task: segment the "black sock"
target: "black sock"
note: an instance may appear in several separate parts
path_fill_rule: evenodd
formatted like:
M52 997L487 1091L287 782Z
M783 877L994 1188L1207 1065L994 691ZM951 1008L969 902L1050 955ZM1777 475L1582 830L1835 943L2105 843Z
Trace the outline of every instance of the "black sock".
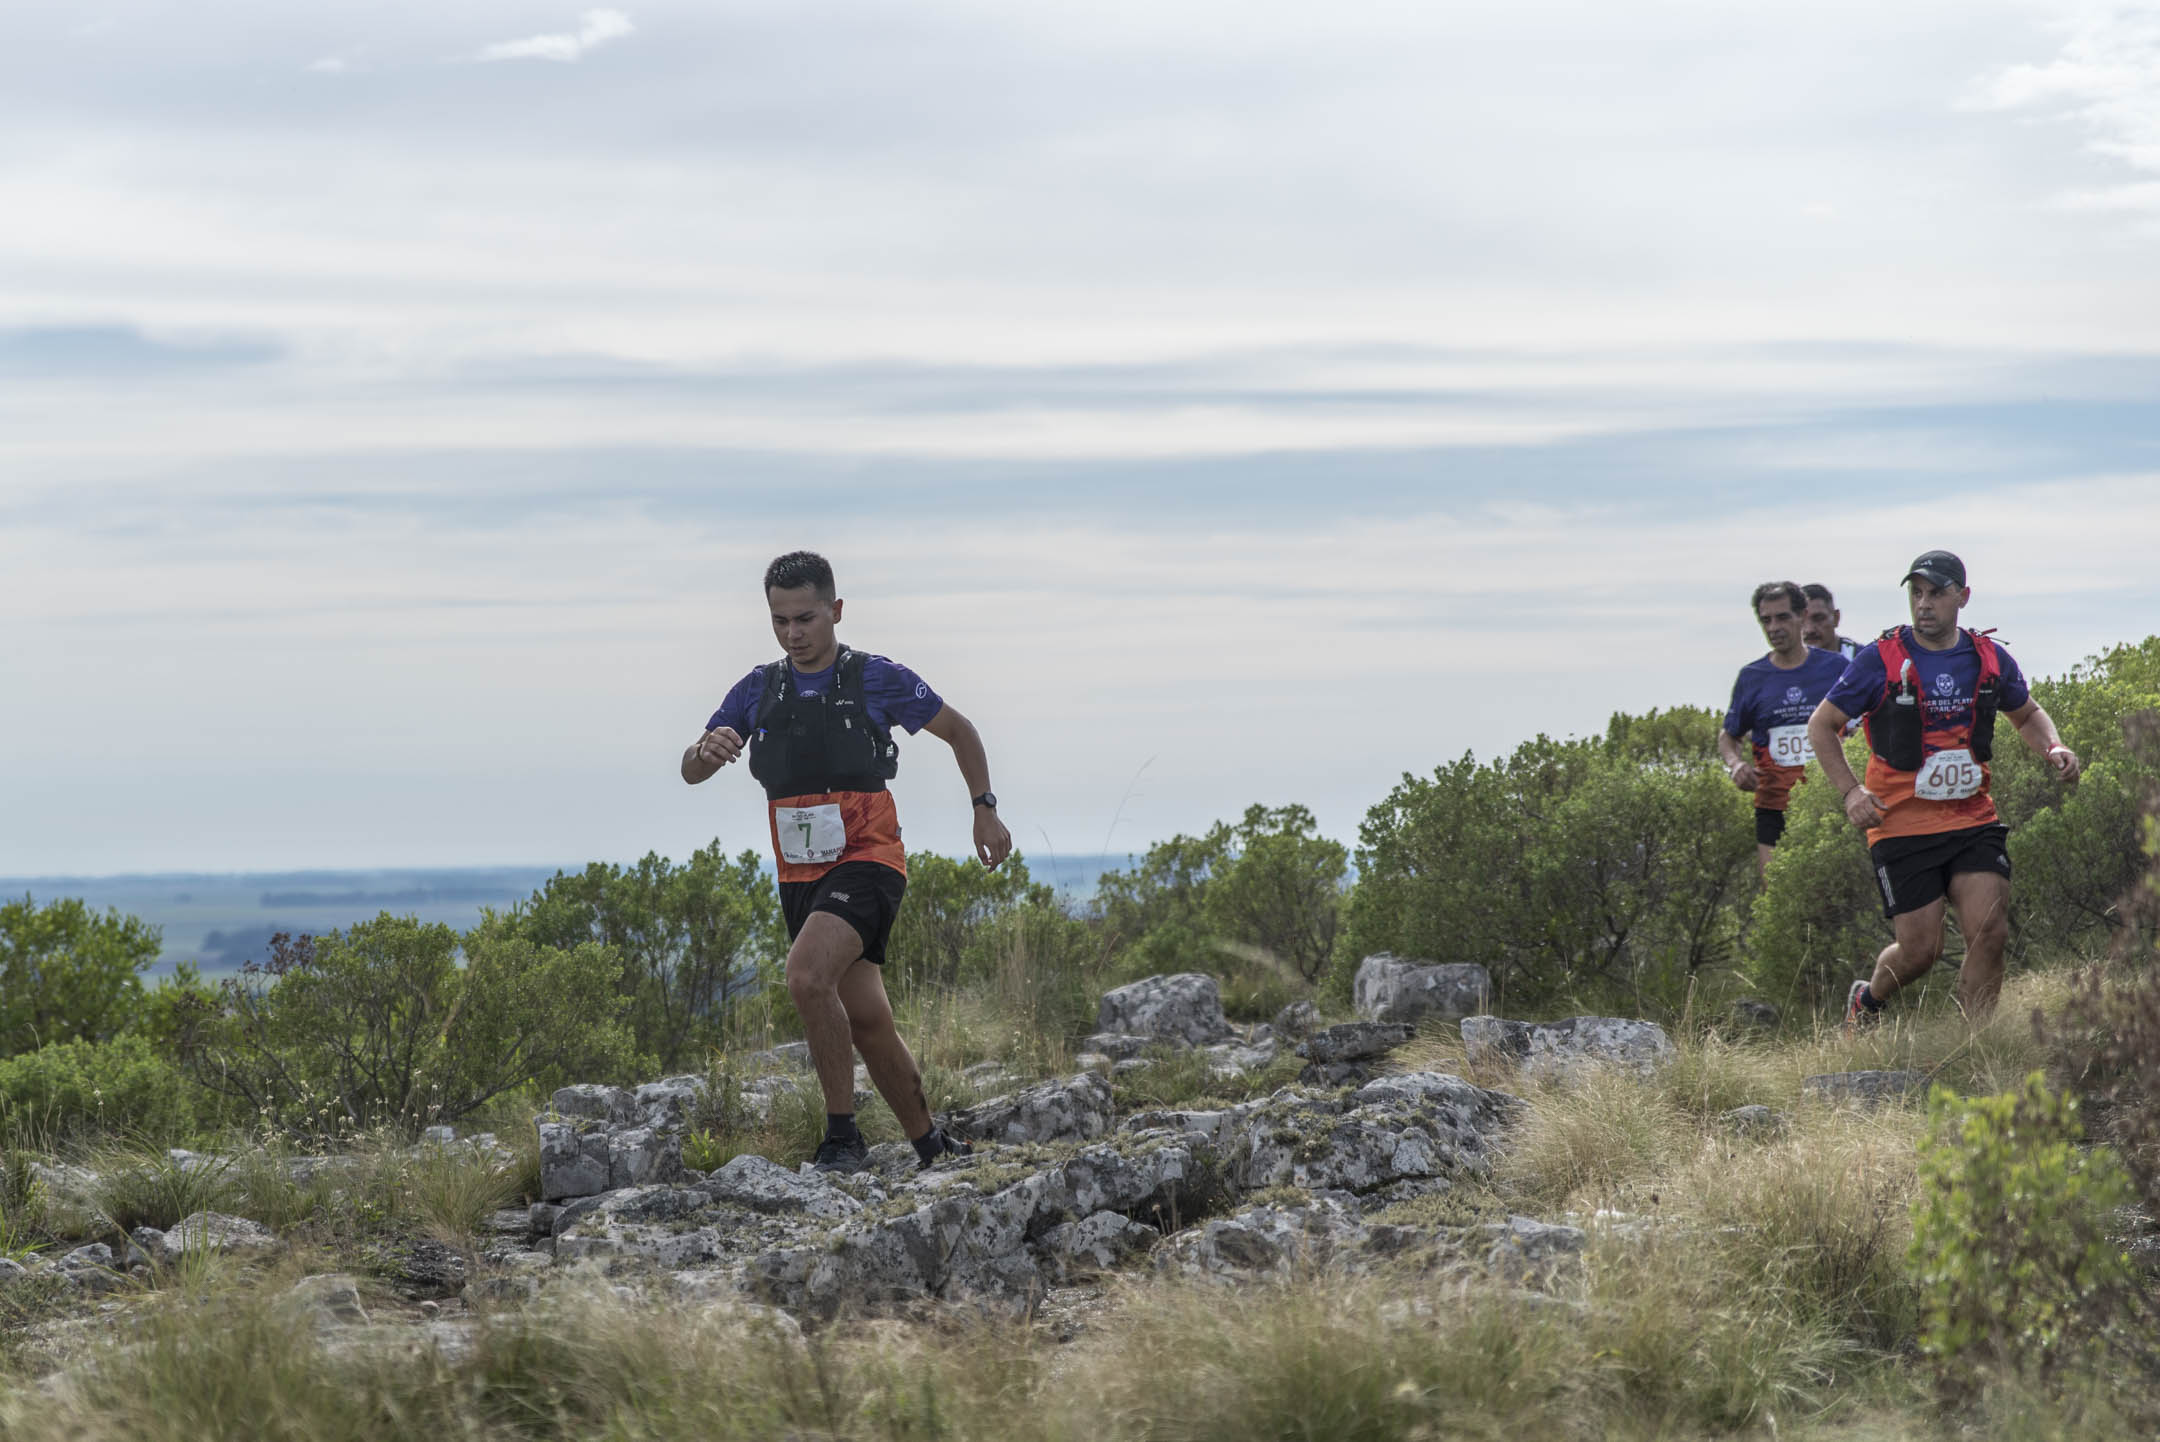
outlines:
M837 1114L827 1113L826 1140L849 1142L861 1140L855 1113Z
M1880 1012L1884 1007L1885 1003L1875 998L1870 987L1862 990L1860 997L1861 1004L1869 1012Z
M912 1143L920 1161L927 1166L945 1153L945 1142L941 1129L935 1125L921 1137L914 1139Z

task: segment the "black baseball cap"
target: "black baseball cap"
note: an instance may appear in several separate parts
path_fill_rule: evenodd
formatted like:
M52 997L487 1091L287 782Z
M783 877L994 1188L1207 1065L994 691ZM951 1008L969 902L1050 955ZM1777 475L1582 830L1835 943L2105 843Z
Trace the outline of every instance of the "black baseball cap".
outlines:
M1938 587L1963 589L1966 584L1966 572L1964 564L1958 556L1945 550L1934 550L1923 554L1914 560L1908 572L1901 580L1902 585L1917 577L1924 578Z

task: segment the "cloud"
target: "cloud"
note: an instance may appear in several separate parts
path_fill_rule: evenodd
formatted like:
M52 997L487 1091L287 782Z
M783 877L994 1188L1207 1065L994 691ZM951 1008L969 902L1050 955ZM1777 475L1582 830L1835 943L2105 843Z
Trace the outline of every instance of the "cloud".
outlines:
M2149 5L2126 10L2108 8L2085 13L2073 24L2056 57L2043 64L2021 64L2005 68L1985 80L1972 101L1975 108L2024 112L2074 121L2086 129L2088 149L2142 172L2160 173L2160 6ZM2066 201L2068 208L2160 212L2160 190L2145 184L2075 194Z
M304 68L310 73L336 74L349 73L353 67L341 57L329 56L314 61Z
M562 62L576 62L588 51L605 42L631 34L635 27L626 13L611 9L595 9L582 12L577 32L543 34L487 46L478 53L479 60L541 59Z

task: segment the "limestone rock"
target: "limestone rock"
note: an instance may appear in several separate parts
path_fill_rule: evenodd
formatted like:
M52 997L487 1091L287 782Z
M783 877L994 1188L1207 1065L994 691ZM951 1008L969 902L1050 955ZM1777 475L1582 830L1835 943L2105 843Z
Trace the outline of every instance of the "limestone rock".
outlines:
M1294 1041L1302 1039L1319 1026L1319 1013L1314 1003L1308 999L1301 999L1285 1006L1276 1015L1271 1025L1275 1035Z
M356 1278L343 1272L304 1277L286 1292L286 1301L313 1317L319 1325L348 1325L368 1323L369 1319L361 1300Z
M1195 972L1150 977L1104 993L1099 1005L1098 1032L1134 1034L1157 1038L1177 1038L1197 1046L1231 1039L1235 1032L1224 1015L1215 978Z
M611 1148L605 1131L581 1132L574 1123L545 1121L537 1122L540 1141L540 1185L542 1201L554 1201L600 1193L609 1189L611 1174Z
M830 1184L825 1174L802 1175L759 1156L746 1154L737 1156L709 1175L696 1189L716 1201L742 1206L763 1213L791 1213L836 1220L860 1214L864 1204Z
M1048 1081L1022 1091L953 1112L947 1124L955 1136L1004 1144L1089 1140L1110 1131L1114 1108L1110 1083L1098 1073L1084 1072L1064 1079Z
M1486 1224L1483 1231L1494 1240L1485 1260L1488 1269L1511 1280L1522 1281L1551 1275L1562 1263L1576 1261L1584 1249L1587 1233L1576 1227L1548 1223L1516 1214L1503 1223Z
M275 1250L279 1245L278 1239L269 1229L251 1220L212 1212L198 1212L184 1219L160 1236L160 1260L175 1264L192 1250L223 1254L253 1254Z
M1152 1049L1158 1049L1168 1045L1181 1050L1192 1045L1181 1038L1154 1037L1114 1032L1100 1032L1086 1037L1081 1044L1084 1051L1109 1057L1113 1062L1135 1059Z
M1289 1277L1375 1251L1394 1251L1401 1241L1398 1228L1369 1228L1358 1219L1355 1209L1334 1198L1317 1198L1300 1206L1261 1205L1187 1229L1168 1239L1154 1254L1158 1270L1225 1282L1260 1275Z
M1046 1231L1036 1244L1053 1279L1063 1285L1088 1274L1110 1271L1133 1256L1147 1252L1161 1240L1161 1235L1155 1228L1133 1221L1117 1211L1103 1210L1076 1222L1062 1222Z
M644 1126L657 1129L681 1128L688 1122L709 1091L705 1077L686 1074L666 1078L637 1087L633 1094L633 1104L637 1116Z
M1413 1023L1428 1017L1451 1021L1479 1013L1487 1006L1492 983L1485 967L1474 964L1432 964L1398 957L1383 951L1362 959L1353 980L1353 1005L1360 1015L1374 1021Z
M1270 1036L1257 1043L1219 1043L1202 1048L1208 1056L1211 1069L1219 1075L1240 1075L1263 1070L1274 1062L1279 1052L1278 1043Z
M1925 1073L1907 1070L1875 1070L1815 1075L1803 1078L1803 1092L1828 1101L1853 1104L1870 1109L1903 1099L1926 1088L1928 1079Z
M1522 1106L1518 1100L1442 1073L1416 1073L1373 1081L1338 1106L1289 1093L1244 1113L1237 1126L1237 1182L1246 1189L1288 1185L1310 1190L1337 1189L1362 1194L1408 1178L1480 1175L1489 1169L1494 1143Z
M611 1189L682 1180L681 1137L674 1133L661 1134L648 1125L611 1132L607 1136L608 1158L607 1186Z
M1392 1022L1360 1021L1336 1025L1315 1032L1296 1047L1296 1054L1316 1063L1367 1061L1381 1056L1412 1039L1416 1030L1408 1024Z
M1554 1070L1565 1072L1584 1065L1607 1064L1628 1067L1645 1073L1671 1060L1676 1053L1663 1028L1649 1021L1600 1017L1578 1017L1552 1022L1531 1023L1486 1016L1471 1016L1460 1021L1461 1034L1473 1057L1484 1055L1513 1060L1534 1071Z
M26 1278L30 1275L29 1269L19 1262L8 1258L0 1257L0 1288Z
M551 1109L560 1117L596 1121L606 1125L621 1125L631 1123L637 1115L636 1100L632 1093L616 1087L587 1083L563 1087L554 1092L551 1101Z

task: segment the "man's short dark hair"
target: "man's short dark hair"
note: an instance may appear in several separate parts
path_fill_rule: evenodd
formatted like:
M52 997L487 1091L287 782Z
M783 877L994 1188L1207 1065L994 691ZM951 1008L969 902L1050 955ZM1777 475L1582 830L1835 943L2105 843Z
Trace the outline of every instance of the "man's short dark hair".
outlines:
M770 563L764 576L764 588L768 593L775 589L795 589L813 586L820 600L829 602L836 598L836 587L831 566L821 555L807 551L796 551L780 556Z
M1820 600L1834 610L1836 606L1833 594L1828 587L1820 583L1807 583L1802 588L1804 594L1809 601Z
M1751 612L1759 617L1761 604L1766 600L1782 595L1789 601L1795 614L1804 614L1807 603L1806 593L1799 584L1788 581L1766 582L1756 587L1751 597Z

